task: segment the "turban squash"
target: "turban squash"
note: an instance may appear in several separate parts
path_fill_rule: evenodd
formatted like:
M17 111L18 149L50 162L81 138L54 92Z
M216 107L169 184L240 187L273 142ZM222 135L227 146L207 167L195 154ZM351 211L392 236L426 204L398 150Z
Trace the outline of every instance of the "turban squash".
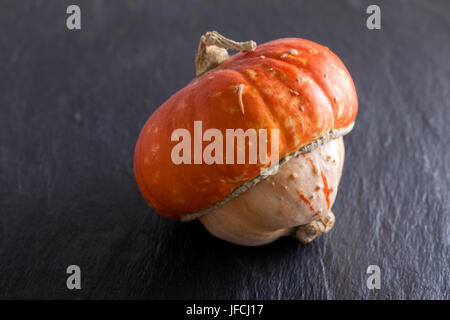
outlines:
M135 150L134 167L137 184L146 201L158 212L165 217L184 221L198 218L214 236L242 245L261 245L286 235L293 235L304 243L329 230L335 221L331 206L335 198L344 160L343 136L352 129L358 109L357 95L350 75L341 60L326 47L304 39L292 38L279 39L256 46L255 42L234 42L213 31L201 37L196 59L197 77L173 95L153 113L142 128ZM253 163L176 163L171 158L173 149L178 142L172 140L173 131L183 127L194 137L194 121L201 121L203 131L213 127L226 135L226 129L278 130L278 160ZM241 50L230 58L226 49ZM266 144L271 145L273 137L269 134ZM280 164L278 171L270 170Z

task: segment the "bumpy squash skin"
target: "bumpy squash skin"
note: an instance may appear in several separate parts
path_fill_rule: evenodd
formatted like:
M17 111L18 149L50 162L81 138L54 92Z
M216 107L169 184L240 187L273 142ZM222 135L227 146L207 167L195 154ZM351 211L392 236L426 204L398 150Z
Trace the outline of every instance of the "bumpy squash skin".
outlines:
M307 40L290 38L277 40L260 45L254 51L237 53L216 68L198 77L172 96L154 112L143 127L136 146L134 164L136 181L144 197L155 210L168 218L179 219L186 215L201 211L223 200L237 187L259 175L264 166L259 163L242 165L234 164L190 164L175 165L171 160L171 150L177 143L170 140L173 129L186 128L193 134L193 121L202 120L203 130L214 128L220 129L225 137L225 129L280 129L280 159L322 136L332 129L346 128L354 122L358 107L357 98L353 82L345 66L328 48ZM236 87L243 84L245 88L241 93L245 114L240 107Z

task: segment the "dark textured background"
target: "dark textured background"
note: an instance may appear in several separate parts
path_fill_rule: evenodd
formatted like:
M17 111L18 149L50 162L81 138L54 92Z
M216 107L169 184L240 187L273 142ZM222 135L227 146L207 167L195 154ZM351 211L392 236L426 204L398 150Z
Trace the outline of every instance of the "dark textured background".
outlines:
M450 119L450 3L446 1L164 1L0 1L0 298L202 298L311 299L450 298L450 236L449 213L450 155L448 123ZM355 129L345 139L347 150L344 172L334 210L338 220L332 232L305 247L289 238L258 248L239 247L214 238L197 222L181 224L159 217L144 202L134 181L132 164L135 141L147 117L173 93L184 86L194 75L194 54L201 34L213 28L236 40L252 39L259 43L287 36L303 37L328 46L343 60L353 77L359 97L360 108ZM73 3L80 4L82 11L82 31L70 31L65 28L66 6ZM77 263L82 269L82 291L66 290L66 266ZM379 4L382 12L382 30L370 31L365 27L368 4ZM382 273L382 290L371 291L366 288L366 268L372 264L380 265Z

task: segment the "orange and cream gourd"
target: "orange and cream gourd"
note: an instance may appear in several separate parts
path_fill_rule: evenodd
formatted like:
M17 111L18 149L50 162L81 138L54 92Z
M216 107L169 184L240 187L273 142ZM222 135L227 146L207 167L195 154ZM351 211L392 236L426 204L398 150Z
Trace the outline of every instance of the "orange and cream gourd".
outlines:
M197 77L172 96L152 114L142 129L135 150L134 166L136 181L143 196L154 209L165 217L181 220L199 219L213 235L231 242L244 245L261 245L286 235L293 235L303 242L308 242L333 226L334 218L331 208L335 198L344 160L344 146L342 137L352 129L358 109L357 95L350 75L340 59L326 47L310 41L296 38L278 39L258 46L252 41L240 43L229 40L215 32L209 32L201 38L196 61ZM194 134L194 121L202 121L203 129L216 128L225 134L227 129L279 129L279 171L270 175L270 169L278 163L235 164L175 164L171 158L172 149L178 142L170 140L173 130L184 128ZM229 58L226 48L242 50ZM260 174L268 169L269 174Z

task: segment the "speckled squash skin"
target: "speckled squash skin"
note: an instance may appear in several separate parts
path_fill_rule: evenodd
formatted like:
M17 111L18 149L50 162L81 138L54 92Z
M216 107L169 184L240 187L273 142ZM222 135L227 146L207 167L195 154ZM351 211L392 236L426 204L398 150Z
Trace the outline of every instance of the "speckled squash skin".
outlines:
M194 136L193 123L199 120L203 122L203 130L214 128L220 129L225 137L225 129L279 129L279 159L324 136L332 129L342 129L351 126L355 120L358 108L357 96L352 79L340 59L327 48L311 41L294 38L285 38L258 45L254 51L237 53L213 69L196 78L185 87L173 95L155 111L145 124L138 139L135 151L134 165L136 181L144 197L153 208L165 217L176 219L204 210L226 198L238 187L259 175L261 170L274 164L195 164L176 165L171 160L171 150L178 142L170 140L174 129L185 128ZM240 92L235 88L244 85Z
M328 215L335 200L342 172L344 160L344 147L343 138L341 137L325 144L308 153L301 154L282 165L276 175L273 175L262 181L249 190L236 197L208 214L202 216L198 218L211 234L217 237L239 245L254 246L266 244L286 235L295 235L296 227L304 225Z

